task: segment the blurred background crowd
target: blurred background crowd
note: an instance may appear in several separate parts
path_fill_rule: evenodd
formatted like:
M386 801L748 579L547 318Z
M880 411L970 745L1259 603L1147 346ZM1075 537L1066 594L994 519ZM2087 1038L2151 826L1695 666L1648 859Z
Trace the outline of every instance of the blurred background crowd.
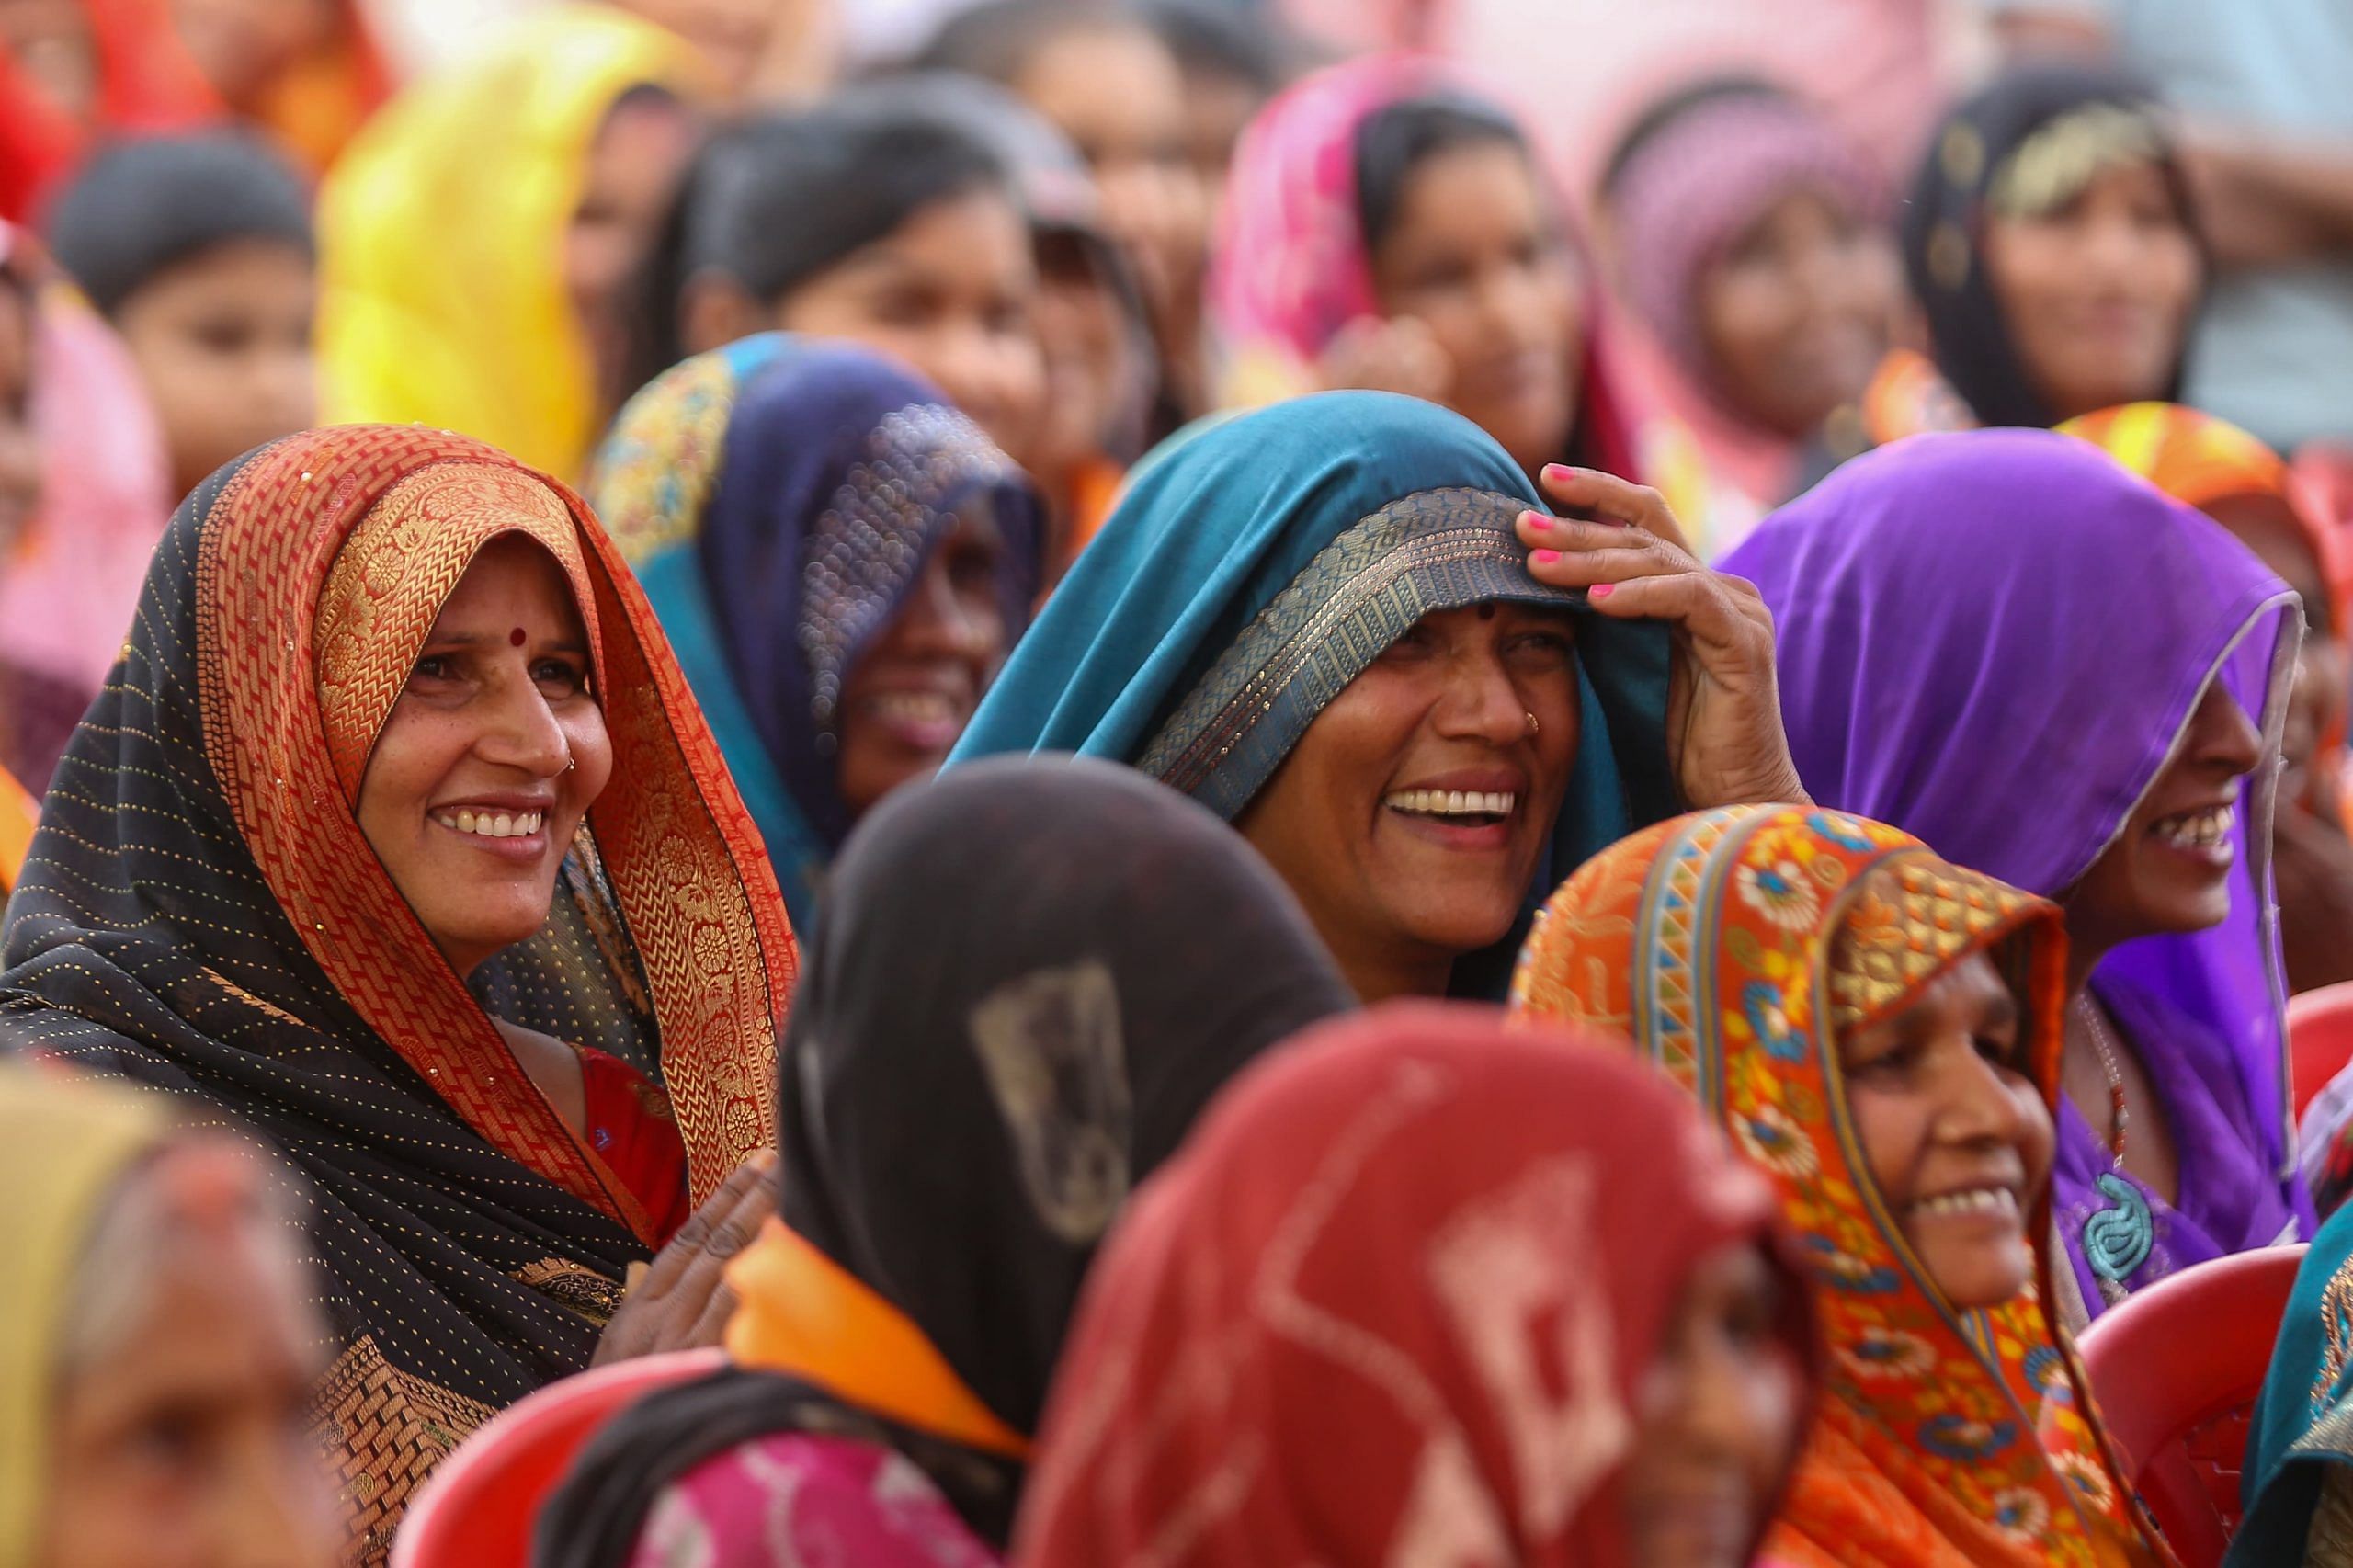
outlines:
M480 912L369 837L399 897L332 862L365 859L356 772L338 814L369 635L396 642L329 554L272 578L285 539L481 443L578 488L608 530L531 514L570 597L529 682L551 710L602 704L622 749L550 752L549 786L594 798L610 783L614 878L690 795L724 805L695 818L721 846L663 886L766 888L729 835L757 836L784 907L758 910L733 981L781 994L806 961L783 1094L870 1109L878 1128L986 1124L997 1093L967 1061L966 1107L908 1098L892 926L860 887L917 886L849 835L898 787L961 755L1069 748L1115 755L1234 813L1348 972L1289 927L1252 933L1214 855L1164 824L1171 863L1202 882L1188 932L1219 928L1232 962L1154 994L1150 1016L1208 1034L1192 1004L1253 973L1314 1006L1259 1008L1266 1040L1367 998L1472 990L1490 937L1453 943L1431 978L1373 974L1345 940L1376 899L1317 899L1334 792L1365 784L1291 766L1300 737L1219 733L1190 700L1342 546L1300 520L1376 519L1476 475L1490 498L1542 493L1598 516L1494 525L1513 572L1486 590L1368 637L1346 687L1383 651L1495 604L1540 622L1531 580L1595 598L1535 540L1638 521L1679 570L1621 616L1670 622L1685 660L1707 607L1763 652L1743 693L1814 795L2026 887L1988 950L2067 902L2077 972L2044 962L2039 1028L2148 902L2087 870L2160 831L2180 854L2230 866L2229 835L2257 855L2227 933L2245 962L2221 979L2177 962L2183 1010L2228 1014L2226 1056L2210 1085L2158 1050L2165 1029L2097 1003L2068 1035L2060 1201L2085 1209L2057 1256L2070 1331L2142 1283L2309 1233L2353 1188L2353 1076L2322 1098L2300 1173L2283 1101L2273 946L2294 992L2353 982L2353 842L2344 825L2353 566L2353 6L2347 0L0 0L0 892L16 895L5 1015L139 1077L142 1051L234 1081L236 1111L301 1154L324 1201L342 1353L437 1458L477 1418L596 1356L709 1342L723 1312L678 1306L674 1342L631 1327L697 1270L713 1301L709 1204L745 1203L781 1157L792 1194L888 1187L887 1139L813 1153L696 1100L675 1121L626 1023L721 991L694 944L726 921L680 902L598 925L595 853L519 928L568 943L566 963L475 971L517 939L442 937ZM601 1217L571 1275L527 1203L481 1221L496 1080L426 1084L464 1028L535 1081L554 1051L546 1144L610 1161ZM971 921L1016 907L983 874L1051 891L1116 858L1081 847L1086 788L1057 832L908 903ZM2000 1368L2001 1397L2069 1373L2041 1301L2006 1276L1984 1300L2032 1310L1997 1355L1923 1308L1941 1353ZM381 1083L314 1097L250 1044L292 1029L290 1062L385 1002ZM2109 1461L2088 1411L2020 1502L1989 1499L1972 1530L2033 1533ZM216 1149L160 1166L167 1199L227 1235L269 1215ZM1007 1437L993 1415L941 1466L1002 1538ZM423 1460L394 1487L354 1460L352 1561L381 1562ZM995 801L988 778L907 819L941 836L909 863L953 869ZM350 577L479 543L461 508L353 551ZM1786 937L1825 903L1785 862L1743 864L1744 892ZM2125 1260L2094 1205L2148 1183L2171 1249ZM1891 848L1828 812L1790 812L1772 838L1824 862ZM1683 804L1756 802L1795 791L1686 756ZM1510 819L1492 784L1374 799L1381 810ZM1498 713L1566 775L1584 707ZM1121 927L1158 977L1183 901L1158 885ZM28 1112L0 1154L74 1175L54 1112ZM274 667L273 617L321 616L316 678ZM540 812L496 800L441 826L540 845ZM230 1275L166 1257L172 1290L239 1324ZM1788 1017L1741 1019L1747 1060L1793 1075ZM947 928L931 944L970 960L1054 921ZM773 1057L779 1006L733 1017L733 1070ZM910 1255L987 1250L928 1210L904 1220ZM673 1261L638 1318L610 1315L642 1252ZM2129 1545L2081 1561L2157 1562L2111 1486L2097 1512ZM318 1380L243 1324L282 1404ZM2057 438L1981 432L2055 427L2111 456L2220 531ZM94 1111L118 1166L163 1135ZM1813 1144L1746 1147L1786 1178L1822 1170ZM798 1252L767 1258L862 1302L862 1285ZM280 992L220 952L278 940ZM1595 678L1647 665L1602 639L1574 657ZM1126 1040L1136 1062L1204 1060L1198 1040ZM1068 1300L1002 1309L1058 1343ZM1054 917L1092 938L1110 922L1072 893ZM314 425L422 427L306 437L227 464ZM427 710L441 655L399 670ZM2204 769L2224 803L2151 782ZM1050 1354L1008 1402L1037 1417ZM1938 898L2008 899L1999 883L1939 884ZM938 1287L960 1327L976 1299L959 1278ZM2110 564L2131 558L2141 597L2120 607ZM273 1290L285 1260L231 1247Z

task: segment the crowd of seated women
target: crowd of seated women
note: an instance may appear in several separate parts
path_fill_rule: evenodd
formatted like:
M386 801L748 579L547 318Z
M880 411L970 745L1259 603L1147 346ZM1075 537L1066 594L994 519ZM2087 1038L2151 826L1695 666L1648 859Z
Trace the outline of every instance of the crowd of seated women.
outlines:
M541 1568L1328 1563L1632 1568L2177 1564L2076 1346L2124 1303L2240 1255L2310 1244L2253 1419L2235 1564L2353 1562L2353 1129L2346 1084L2296 1125L2286 1000L2353 978L2341 527L2295 458L2179 400L2211 257L2174 123L2138 81L2074 63L2003 71L1929 126L1908 200L1824 108L1761 75L1688 79L1624 126L1589 204L1572 203L1519 115L1456 62L1387 51L1332 62L1191 1L992 0L895 69L813 94L760 96L797 35L743 51L654 6L540 10L494 47L391 92L356 14L258 87L189 96L161 133L0 71L0 103L57 119L40 159L1 137L0 318L0 1565L420 1563L403 1523L533 1394L592 1369L693 1348L710 1356L606 1419L529 1509Z

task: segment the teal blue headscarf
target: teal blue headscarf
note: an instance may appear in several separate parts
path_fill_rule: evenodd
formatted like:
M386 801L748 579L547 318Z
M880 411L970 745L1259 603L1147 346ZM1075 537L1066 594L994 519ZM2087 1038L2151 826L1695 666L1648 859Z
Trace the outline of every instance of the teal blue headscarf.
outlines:
M1184 433L1141 464L1129 492L1055 591L977 712L949 764L1002 752L1072 752L1130 763L1233 820L1270 777L1321 710L1420 618L1436 611L1495 600L1566 604L1576 615L1582 713L1579 753L1547 865L1529 892L1530 906L1600 847L1678 809L1664 740L1670 650L1665 627L1591 615L1581 594L1540 584L1529 574L1513 520L1540 503L1521 471L1492 438L1461 416L1414 398L1349 391L1298 399ZM1457 991L1501 995L1518 932L1496 950L1456 965Z
M2253 1415L2249 1445L2240 1477L2246 1512L2225 1561L2226 1568L2253 1568L2304 1562L2307 1538L2325 1483L2334 1467L2353 1467L2353 1369L2346 1348L2353 1343L2353 1205L2339 1209L2320 1229L2300 1267L2267 1378Z

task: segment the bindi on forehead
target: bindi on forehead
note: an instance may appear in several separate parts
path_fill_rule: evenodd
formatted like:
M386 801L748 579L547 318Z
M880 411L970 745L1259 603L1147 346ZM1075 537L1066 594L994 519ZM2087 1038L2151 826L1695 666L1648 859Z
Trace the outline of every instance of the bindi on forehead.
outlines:
M517 627L510 631L509 640L511 645L519 648L525 645L528 638L524 628Z

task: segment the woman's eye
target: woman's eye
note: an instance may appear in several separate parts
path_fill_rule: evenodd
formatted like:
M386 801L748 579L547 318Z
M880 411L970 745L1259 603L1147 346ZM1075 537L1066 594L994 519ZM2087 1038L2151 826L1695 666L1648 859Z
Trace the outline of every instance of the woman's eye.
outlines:
M1380 656L1380 662L1405 662L1420 658L1428 652L1429 639L1419 628L1411 628L1389 646Z
M1851 1074L1867 1074L1880 1076L1900 1076L1908 1073L1919 1063L1923 1048L1915 1042L1902 1042L1852 1069Z
M972 548L955 551L947 562L950 583L960 589L980 589L993 587L996 577L997 561L994 553L983 549Z
M455 661L447 655L427 654L419 658L413 668L411 682L431 683L456 679Z
M1571 637L1558 632L1528 633L1515 639L1507 645L1507 653L1518 662L1549 668L1565 665L1574 660L1574 643Z
M185 1471L198 1463L202 1445L201 1423L191 1415L167 1411L146 1420L129 1434L130 1447L142 1464L162 1470Z
M1988 1036L1973 1037L1973 1046L1984 1060L1997 1067L2014 1071L2023 1071L2019 1044L2015 1040Z
M585 676L578 667L561 660L540 660L533 668L533 680L540 686L563 695L574 695L585 687Z

